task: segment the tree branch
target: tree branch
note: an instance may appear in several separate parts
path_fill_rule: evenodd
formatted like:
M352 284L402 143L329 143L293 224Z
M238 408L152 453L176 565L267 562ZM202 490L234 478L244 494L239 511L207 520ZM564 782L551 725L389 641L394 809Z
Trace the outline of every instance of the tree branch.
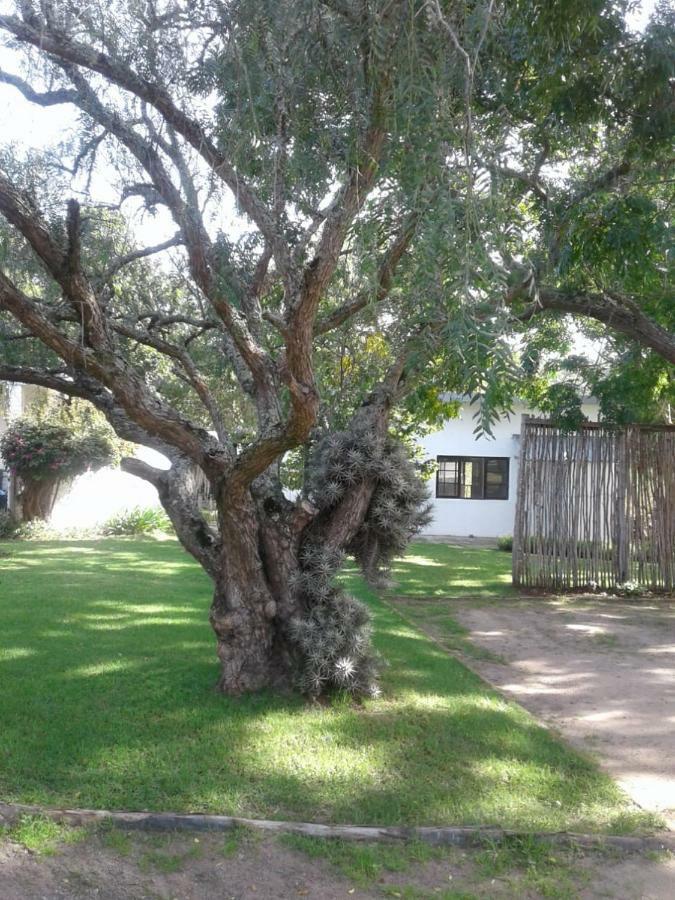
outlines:
M279 271L290 269L290 258L287 246L275 227L272 215L245 180L241 178L229 160L217 147L197 121L191 118L177 106L165 88L136 73L121 61L70 38L68 34L51 27L47 21L23 21L13 16L0 15L0 27L13 35L17 40L34 46L56 59L97 72L113 83L154 107L185 141L192 146L233 193L239 205L252 220L273 248Z
M23 96L29 101L35 104L45 107L70 103L74 102L76 96L76 92L65 88L46 92L39 92L32 88L24 79L0 69L0 82L8 84L18 89Z
M548 195L541 185L536 175L529 175L511 167L479 159L478 162L493 173L520 182L527 190L523 191L523 195L530 191L540 200L546 204L548 201Z
M132 340L153 348L177 361L185 373L187 381L193 389L209 415L214 428L221 443L233 454L233 447L229 440L218 406L207 384L202 377L187 351L147 331L141 332L122 323L117 323L112 327L120 334Z
M130 418L149 433L161 438L166 443L175 447L201 465L222 470L226 460L212 454L213 440L209 434L181 417L149 390L139 375L124 363L116 353L103 349L94 350L69 338L59 331L36 302L22 292L0 270L0 308L8 311L25 327L68 364L83 374L94 378L110 390Z
M183 245L183 239L179 233L173 237L159 244L130 252L116 259L108 268L102 278L104 282L108 281L124 267L140 259L148 257L164 251L172 247Z
M73 200L69 201L66 225L68 246L65 252L55 243L47 226L30 198L18 191L12 183L0 172L0 212L25 238L43 263L49 274L60 286L81 323L87 345L101 349L110 345L104 318L96 297L80 269L80 217L79 204Z
M382 258L378 271L377 286L374 292L370 290L363 291L351 302L343 305L316 322L314 329L314 335L321 335L341 325L371 303L376 304L383 302L390 293L398 264L406 253L414 237L420 216L419 211L414 211L404 222L397 236Z
M0 381L21 384L29 384L43 387L70 396L87 400L91 400L91 392L69 378L64 370L40 370L27 366L0 365Z
M536 315L548 311L558 311L592 318L605 324L610 328L630 338L651 349L671 364L675 365L675 336L644 313L636 302L630 298L607 293L569 292L543 287L538 290L537 300L516 316L520 321L527 322Z

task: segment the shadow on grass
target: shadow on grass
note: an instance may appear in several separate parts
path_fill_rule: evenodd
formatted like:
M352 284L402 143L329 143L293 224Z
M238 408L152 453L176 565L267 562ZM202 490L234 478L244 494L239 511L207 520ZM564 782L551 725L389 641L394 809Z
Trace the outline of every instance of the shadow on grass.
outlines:
M352 577L349 585L373 608L377 645L389 664L383 675L383 697L362 705L308 706L300 698L264 694L235 700L212 692L217 670L207 615L210 598L210 582L174 543L97 542L17 545L0 564L0 718L0 793L6 800L126 809L211 811L227 814L370 824L499 824L512 827L599 829L616 827L628 808L609 778L537 725L521 709L492 694L479 679L408 626Z

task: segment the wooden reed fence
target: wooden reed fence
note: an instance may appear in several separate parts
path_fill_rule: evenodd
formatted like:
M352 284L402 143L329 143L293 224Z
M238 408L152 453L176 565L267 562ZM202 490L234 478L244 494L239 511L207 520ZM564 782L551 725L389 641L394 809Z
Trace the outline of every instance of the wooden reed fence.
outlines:
M611 589L628 582L656 591L675 590L675 426L642 426L614 427L590 423L573 432L564 432L553 423L524 417L521 433L520 459L513 547L513 583L518 586L557 590L592 587Z

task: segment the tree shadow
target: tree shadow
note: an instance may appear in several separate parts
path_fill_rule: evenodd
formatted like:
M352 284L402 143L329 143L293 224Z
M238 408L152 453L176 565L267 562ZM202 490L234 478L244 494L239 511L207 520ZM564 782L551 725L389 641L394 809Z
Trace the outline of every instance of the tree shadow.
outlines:
M218 671L207 617L211 583L175 546L105 542L76 553L72 545L23 548L12 555L19 568L0 570L0 715L3 730L0 751L0 791L7 800L111 808L207 811L238 815L374 824L500 823L520 827L601 827L626 808L613 785L590 761L567 748L515 706L506 703L466 669L410 627L361 586L360 593L373 606L376 645L386 659L382 698L356 705L311 706L298 697L263 694L232 700L211 690Z

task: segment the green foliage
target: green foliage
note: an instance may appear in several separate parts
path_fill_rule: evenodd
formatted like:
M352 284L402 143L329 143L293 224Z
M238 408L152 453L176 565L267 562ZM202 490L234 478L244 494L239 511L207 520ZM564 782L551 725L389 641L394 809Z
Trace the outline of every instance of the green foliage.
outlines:
M673 10L661 1L643 34L632 34L626 24L627 0L440 4L476 68L468 100L465 66L446 32L421 2L375 0L350 13L352 5L296 0L194 4L188 15L178 7L153 21L129 0L87 7L64 0L52 14L57 25L121 55L126 66L164 85L186 109L203 109L205 130L278 219L280 235L302 260L311 258L314 244L300 244L303 228L327 209L337 185L360 157L364 124L374 112L389 135L377 185L350 229L336 274L321 297L322 317L356 296L367 297L357 320L316 338L314 358L323 405L321 426L344 430L352 412L386 369L403 340L420 335L411 357L410 398L403 401L403 427L434 425L443 392L454 391L481 397L476 429L487 432L523 385L511 336L523 328L503 305L513 261L554 287L609 288L637 294L638 304L668 328L673 316L667 279L671 188L667 174L672 142ZM113 278L105 306L116 321L134 324L138 315L178 315L201 318L204 313L198 293L186 287L185 257L178 251L168 266L139 258ZM214 232L213 277L235 307L241 306L241 287L250 284L263 244L261 236L226 214L221 185L199 175L195 180L207 221ZM222 349L218 329L201 331L178 323L155 334L187 347L239 444L253 439L255 416ZM213 427L201 402L163 353L120 336L121 353L149 385L200 426ZM93 203L83 209L83 255L95 282L103 278L112 260L133 250L133 229L120 212ZM0 160L16 181L38 199L61 234L63 196L72 188L63 166L10 147ZM62 299L20 237L0 227L0 257L18 283L56 309ZM390 296L378 300L379 260L409 215L419 218L413 241L396 274ZM0 330L0 354L10 362L54 363L53 351ZM161 130L155 113L125 96L119 112L145 137ZM104 177L121 176L115 190L138 180L132 161L117 147ZM57 159L74 157L98 135L86 116ZM273 277L262 300L266 312L282 312L283 290ZM263 319L259 340L273 354L279 350L279 333ZM304 459L300 450L288 461L289 483L301 487ZM545 200L507 170L541 182ZM602 176L617 166L628 175L603 181ZM625 366L635 373L640 364L634 355ZM75 325L63 323L70 337L78 336Z
M114 458L114 449L108 436L102 433L77 434L62 425L33 421L30 417L13 421L0 440L0 452L13 474L17 475L25 481L60 480L69 480L87 471L94 471L110 464Z
M540 390L531 390L529 393L536 407L558 424L561 429L567 431L574 431L588 420L582 410L582 399L578 386L568 381L558 381L551 384L540 386Z
M53 539L58 536L56 532L52 530L47 522L39 518L37 518L30 521L24 522L18 525L13 536L18 540L35 541L39 541Z
M87 527L78 527L56 528L43 519L39 518L21 522L16 519L11 512L0 511L0 540L6 540L13 539L25 541L64 540L79 540L98 536L96 529Z
M513 549L513 537L510 535L505 535L498 538L498 549L501 551L511 553Z
M102 530L104 534L114 536L136 536L150 534L155 532L172 533L173 529L170 520L164 511L158 507L137 507L118 512L109 518L104 524Z
M635 294L642 294L657 290L661 287L673 236L668 221L667 209L645 187L642 192L638 189L620 195L604 193L594 194L576 207L568 225L566 243L560 259L560 274L572 285L589 286L596 290L616 288Z
M10 838L31 852L39 855L48 856L54 854L58 844L67 843L73 843L81 839L84 834L83 830L77 830L41 815L24 815L9 831Z
M8 510L0 510L0 540L5 540L13 538L16 534L19 527L19 523L16 520L12 512Z

